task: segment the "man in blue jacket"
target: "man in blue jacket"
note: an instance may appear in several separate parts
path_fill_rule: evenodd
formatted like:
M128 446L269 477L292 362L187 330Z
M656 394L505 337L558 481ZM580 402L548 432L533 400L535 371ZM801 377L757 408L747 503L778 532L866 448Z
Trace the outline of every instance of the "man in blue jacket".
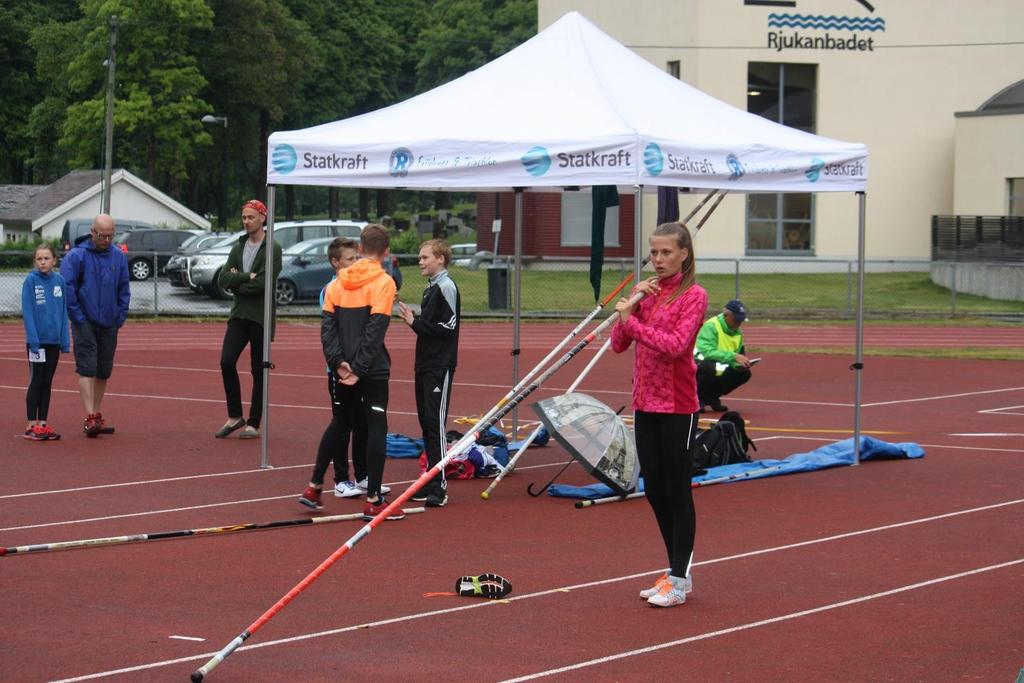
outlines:
M126 256L120 249L112 246L115 230L114 220L108 215L100 214L95 218L89 235L81 238L64 258L61 271L66 283L68 312L73 331L75 360L81 398L87 414L82 428L87 437L93 437L114 432L114 428L106 425L100 410L108 379L112 373L118 330L124 323L128 314L130 299L129 275Z

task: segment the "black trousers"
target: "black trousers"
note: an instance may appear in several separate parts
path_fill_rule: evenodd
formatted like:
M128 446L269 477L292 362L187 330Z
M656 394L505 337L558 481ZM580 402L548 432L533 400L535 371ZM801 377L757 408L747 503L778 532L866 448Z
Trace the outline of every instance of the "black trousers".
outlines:
M54 344L43 344L39 346L45 352L45 362L29 362L29 382L26 397L27 421L46 421L51 397L52 380L55 374L60 356L60 345Z
M336 400L343 406L352 406L356 415L354 424L352 414L348 409L338 411L339 429L345 431L355 431L359 418L365 425L365 460L368 498L378 498L380 494L386 455L387 411L389 396L388 379L368 379L362 378L355 385L349 386L337 382L334 388ZM322 483L323 474L330 459L324 459L318 480L316 467L320 465L319 455L311 482L315 484ZM354 454L353 458L354 464L358 462Z
M327 466L333 461L336 484L349 479L348 450L350 439L352 443L352 460L355 482L367 478L367 460L366 456L367 432L365 417L361 402L357 402L353 393L344 391L344 386L338 383L335 375L331 373L327 377L328 391L331 399L332 419L323 434L319 445L311 482L322 486Z
M696 429L698 414L654 413L635 411L635 436L638 455L644 480L646 498L653 511L668 554L671 575L680 578L688 575L695 539L696 519L691 487L692 473L692 450Z
M243 417L240 381L236 366L238 360L247 343L250 348L250 368L253 379L248 424L259 429L262 415L263 379L263 325L252 321L234 318L229 319L223 342L220 363L229 417Z
M699 402L703 405L718 403L721 397L728 394L751 379L751 371L747 368L727 368L722 375L716 375L716 362L712 360L704 360L697 364L696 376Z
M418 370L415 374L415 391L418 418L422 433L429 467L436 465L442 458L446 450L445 436L446 424L454 373L454 368L449 369L438 369ZM431 488L439 493L445 487L443 472L433 478L425 489L428 493Z

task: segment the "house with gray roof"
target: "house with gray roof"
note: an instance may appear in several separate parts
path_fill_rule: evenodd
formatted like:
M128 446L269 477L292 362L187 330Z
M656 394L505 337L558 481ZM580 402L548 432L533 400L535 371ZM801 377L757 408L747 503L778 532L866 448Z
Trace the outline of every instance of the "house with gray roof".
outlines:
M8 241L38 237L49 240L60 237L65 220L79 218L91 218L101 212L103 172L98 170L78 170L69 173L48 186L32 185L0 185L0 239ZM118 220L136 220L167 228L210 229L211 222L124 169L116 169L111 176L111 214Z

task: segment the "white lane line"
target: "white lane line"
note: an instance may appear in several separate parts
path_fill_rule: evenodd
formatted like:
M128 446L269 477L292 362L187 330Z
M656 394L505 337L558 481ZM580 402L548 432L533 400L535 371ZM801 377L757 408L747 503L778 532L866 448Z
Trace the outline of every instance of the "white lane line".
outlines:
M371 623L348 626L270 641L241 646L236 652L246 651L346 633L368 628L394 624L474 609L498 607L503 604L558 594L562 594L581 589L628 581L663 573L665 568L556 588L515 596L499 601L485 601L457 607L418 613L376 621ZM1024 503L1024 499L1010 501L867 529L780 546L760 549L725 557L695 563L695 567L776 552L907 526ZM51 683L70 683L164 667L192 661L206 661L218 652L210 652L186 657L160 661L60 680ZM982 568L973 572L977 573L986 569ZM1003 565L993 565L997 568Z
M105 392L105 397L174 401L223 404L224 398L211 399L192 397L170 396L146 394L133 394L113 392ZM274 403L269 403L270 407L306 410L319 410L326 411L331 410L330 406ZM414 412L393 410L389 409L388 413L393 415L414 416L418 414ZM21 386L5 385L0 385L0 389L9 389L24 392L25 388ZM64 393L79 394L78 390L53 388L52 391L58 393ZM249 405L248 401L242 400L242 405Z
M204 638L185 636L175 635L171 635L167 638L173 639L189 641L198 642L205 642L206 639Z
M881 402L863 403L861 407L872 407L908 403L922 402L983 395L1009 392L1024 391L1024 387L1010 387L1001 389L983 390L945 395L894 400Z
M1013 412L1023 408L1024 406L1009 406L1005 407L980 410L977 412L981 414L1006 415L1019 416L1024 415L1022 412Z
M68 525L127 518L150 516L160 514L195 510L248 503L255 503L292 498L296 497L294 493L282 495L192 506L147 511L99 517L78 519L28 525L0 528L0 532L12 531L36 528ZM563 462L533 465L525 466L517 466L517 470L529 470L564 466ZM411 484L415 480L406 480L394 482L384 482L392 486L403 486ZM125 483L87 488L107 488L134 485ZM289 466L289 468L300 467L308 467L312 465L302 465L298 466ZM10 497L39 494L16 494ZM50 491L45 493L61 493L65 491ZM162 480L155 480L147 483L158 483ZM198 478L205 475L197 475L189 478Z
M300 464L302 465L280 466L265 469L261 468L256 469L181 476L137 481L85 486L81 487L0 495L0 500L7 499L42 495L75 493L93 490L134 486L145 484L158 484L185 481L190 480L272 472L276 470L285 470L311 467L313 464Z
M1003 569L1024 563L1024 557L1011 561L977 568L887 590L813 608L700 634L647 647L626 651L603 657L510 679L506 679L501 683L518 683L585 668L695 642L783 622L850 606L984 573Z
M219 376L221 371L217 369L131 364L118 362L115 367L122 368L164 370L171 372L189 372L214 373ZM472 387L508 391L509 384L479 383L458 381L453 385L458 388ZM271 375L276 378L289 378L325 380L326 374L283 373L276 370ZM631 395L631 390L612 390L588 389L588 393L600 393L620 395ZM392 377L388 382L404 384L413 384L415 380ZM560 393L564 393L568 387L552 387L543 387L543 389ZM26 387L2 385L0 388L24 391ZM0 357L0 360L7 360L25 363L25 358L8 358ZM831 405L812 402L799 402L812 405ZM74 361L61 361L61 364L74 365ZM194 399L216 402L221 399ZM849 408L852 404L833 404ZM788 401L777 401L783 403L788 403ZM118 395L109 393L105 395ZM743 399L747 400L759 400L757 399ZM60 390L66 392L70 390Z
M277 496L199 505L122 514L45 523L17 526L0 529L0 532L68 525L127 518L148 516L169 513L195 510L247 503L264 502L293 497L294 493L289 495Z

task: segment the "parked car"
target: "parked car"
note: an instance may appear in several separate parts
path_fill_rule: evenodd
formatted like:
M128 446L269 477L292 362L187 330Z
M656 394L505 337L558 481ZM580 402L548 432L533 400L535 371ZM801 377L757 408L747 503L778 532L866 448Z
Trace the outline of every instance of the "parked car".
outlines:
M282 270L276 283L275 296L278 305L287 305L300 300L317 300L321 290L334 277L335 272L330 263L327 254L328 247L334 237L311 239L284 249ZM384 270L396 281L396 288L401 289L402 275L396 257L392 256L383 264Z
M305 240L323 237L349 237L358 238L366 223L353 221L312 220L308 221L282 222L274 225L274 240L285 249ZM204 289L215 298L229 298L231 294L217 285L217 279L235 241L234 239L198 253L189 259L189 267L187 276L192 285Z
M230 234L222 232L206 232L186 240L177 250L176 254L170 258L165 268L165 273L171 285L177 287L190 287L187 276L188 266L187 261L189 257L208 248L214 247L219 243L224 242L240 233ZM193 289L198 292L203 291L198 288Z
M474 243L452 245L453 254L452 265L465 267L471 270L476 270L483 264L493 262L495 257L493 252L485 250L477 250L477 245Z
M91 217L80 219L69 219L65 221L62 231L61 241L65 252L71 249L82 236L89 235L93 221ZM155 229L156 226L143 221L128 219L115 219L115 233L123 233L140 229Z
M136 229L115 235L114 243L127 255L130 279L138 281L148 279L154 275L154 258L156 261L156 273L160 274L181 244L201 231L194 231L178 229Z

